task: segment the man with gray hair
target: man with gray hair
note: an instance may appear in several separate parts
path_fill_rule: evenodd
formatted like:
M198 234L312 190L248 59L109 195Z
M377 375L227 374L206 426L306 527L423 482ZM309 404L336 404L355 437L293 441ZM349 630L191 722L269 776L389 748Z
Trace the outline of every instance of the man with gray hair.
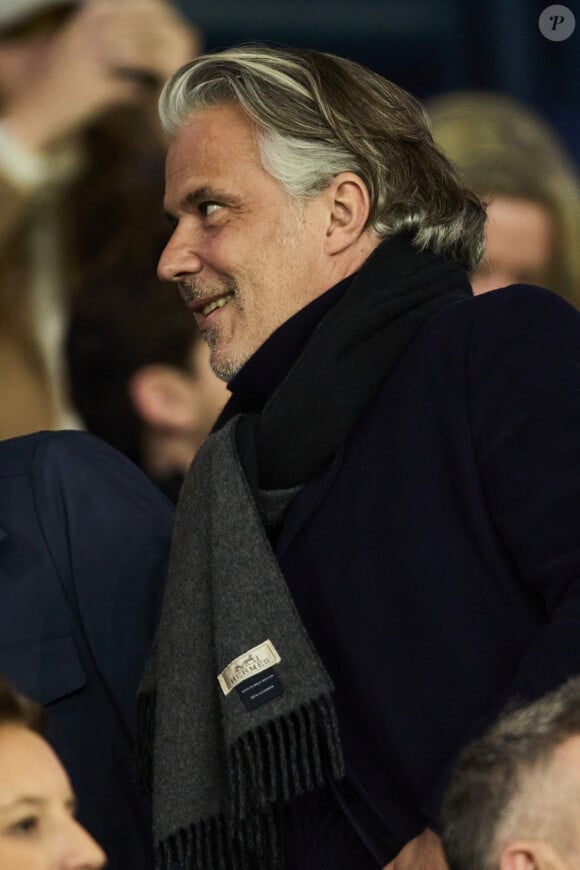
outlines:
M420 104L401 88L348 60L312 51L243 46L199 58L176 73L161 94L161 118L169 138L165 207L174 231L158 266L161 277L175 284L210 348L210 362L233 396L188 473L178 505L169 580L156 646L141 684L141 763L153 789L157 857L160 868L327 870L437 870L446 866L437 830L440 798L459 748L492 719L510 695L538 696L580 669L580 557L577 522L580 497L580 314L542 289L518 286L473 299L467 273L477 267L484 243L484 209L433 142Z
M580 863L580 678L575 678L535 702L515 708L503 715L489 732L474 742L462 753L444 800L442 812L443 841L450 870L574 870Z

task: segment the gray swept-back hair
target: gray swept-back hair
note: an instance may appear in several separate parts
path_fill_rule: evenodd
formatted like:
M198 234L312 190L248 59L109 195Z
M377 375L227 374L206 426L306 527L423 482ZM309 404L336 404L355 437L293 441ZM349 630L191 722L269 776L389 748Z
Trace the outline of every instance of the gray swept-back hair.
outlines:
M339 172L350 171L360 176L368 188L371 204L369 227L382 239L404 230L413 232L415 246L451 257L471 271L477 267L483 251L485 210L432 139L423 107L416 99L400 87L352 61L312 50L276 49L260 45L246 45L202 56L178 70L164 87L160 99L160 117L165 132L170 135L199 112L220 104L237 104L255 124L263 167L296 199L318 195Z
M547 841L564 855L578 856L578 815L580 800L580 780L564 784L551 767L555 751L570 738L580 737L580 677L574 677L552 692L531 703L508 710L486 734L473 742L461 754L444 797L441 815L443 845L450 870L499 870L501 853L505 844L514 839L533 839Z

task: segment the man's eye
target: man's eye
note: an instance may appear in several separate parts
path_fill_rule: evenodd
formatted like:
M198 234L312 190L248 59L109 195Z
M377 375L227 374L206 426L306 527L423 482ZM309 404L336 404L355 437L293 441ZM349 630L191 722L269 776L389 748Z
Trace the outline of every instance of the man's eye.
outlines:
M200 210L204 216L208 216L223 207L218 203L209 201L204 203L200 204Z
M20 819L9 827L9 832L19 836L24 836L35 833L38 830L40 823L38 816L27 816L27 817Z

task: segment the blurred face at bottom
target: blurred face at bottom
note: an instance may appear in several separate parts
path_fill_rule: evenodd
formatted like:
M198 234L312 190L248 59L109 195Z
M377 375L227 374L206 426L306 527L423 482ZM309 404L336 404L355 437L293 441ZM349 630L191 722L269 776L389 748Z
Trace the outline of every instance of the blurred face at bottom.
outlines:
M554 230L552 217L545 206L533 200L496 195L488 204L486 230L486 250L479 270L471 276L474 293L478 294L513 284L522 283L548 286L554 241Z
M62 766L47 742L35 732L18 725L5 725L0 727L0 870L98 870L106 865L104 852L74 818L75 802L70 783Z

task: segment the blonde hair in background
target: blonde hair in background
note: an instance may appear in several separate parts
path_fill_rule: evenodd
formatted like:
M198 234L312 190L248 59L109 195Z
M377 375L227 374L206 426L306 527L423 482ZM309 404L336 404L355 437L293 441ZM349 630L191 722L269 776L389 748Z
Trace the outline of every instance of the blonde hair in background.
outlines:
M449 159L459 167L468 186L485 200L497 195L529 200L543 205L552 217L556 228L553 254L549 268L549 287L580 309L580 179L577 169L566 152L555 131L537 114L509 96L484 92L458 92L438 96L427 104L434 139L442 148Z

